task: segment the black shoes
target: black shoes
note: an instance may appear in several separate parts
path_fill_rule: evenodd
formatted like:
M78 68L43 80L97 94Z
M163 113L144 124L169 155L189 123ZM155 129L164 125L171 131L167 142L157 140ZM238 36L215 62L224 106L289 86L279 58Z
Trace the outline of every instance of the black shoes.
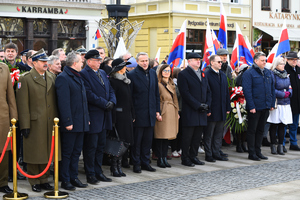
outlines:
M83 184L78 178L76 179L70 181L70 182L73 186L81 188L85 188L89 185L87 184Z
M300 151L300 147L297 145L290 145L290 150Z
M108 178L102 173L100 174L96 174L96 178L100 181L105 182L112 182L112 179Z
M63 189L72 191L76 189L71 183L72 182L63 182L62 181L61 186Z
M151 167L151 165L147 164L149 165L141 165L141 169L144 170L151 172L155 172L156 170L156 169Z
M283 150L283 145L282 144L278 144L277 149L277 153L280 155L285 155L285 154Z
M206 156L205 159L205 161L210 162L216 162L216 160L211 156Z
M10 188L8 187L10 186L2 186L4 187L0 187L0 192L8 194L13 192L14 191Z
M187 160L182 160L181 164L186 166L193 167L196 165L189 159L185 159Z
M95 176L90 176L88 177L87 178L87 182L94 185L100 182L99 181Z
M54 187L52 186L48 183L42 183L44 184L40 184L40 188L46 190L54 190Z
M214 159L220 161L228 161L228 158L221 155L222 156L213 156Z
M198 165L205 165L205 163L201 161L196 157L194 157L190 159L193 164Z
M268 160L268 157L265 156L261 154L257 154L257 158L258 156L259 158L264 160Z
M220 150L219 152L222 157L228 157L228 154L224 153Z
M161 168L166 168L166 166L163 160L163 158L158 158L157 162L157 166Z
M40 184L34 184L36 185L32 185L32 191L37 192L41 192L41 189Z
M139 165L134 165L133 168L133 172L136 173L141 173L141 169Z
M171 168L171 165L168 163L167 158L168 157L163 157L165 158L162 158L164 163L166 167Z
M261 160L258 156L254 155L250 155L249 154L248 159L256 161L260 161Z
M270 146L271 152L271 154L277 154L276 145L275 144L271 144Z

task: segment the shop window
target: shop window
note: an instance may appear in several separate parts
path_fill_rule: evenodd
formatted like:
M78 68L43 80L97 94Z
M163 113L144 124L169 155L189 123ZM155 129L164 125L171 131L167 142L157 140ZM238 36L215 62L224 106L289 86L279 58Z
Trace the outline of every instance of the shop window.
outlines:
M24 36L24 21L23 19L11 18L0 18L0 35L8 37L23 36Z
M261 0L261 10L271 11L270 2L270 0Z
M239 0L231 0L231 3L235 3L238 4L239 2Z
M50 36L50 31L49 20L42 20L36 19L38 20L34 20L33 25L33 31L35 36Z
M290 12L289 0L282 0L282 12Z
M64 20L59 20L58 27L58 37L61 38L75 39L82 38L86 39L85 23L85 21Z

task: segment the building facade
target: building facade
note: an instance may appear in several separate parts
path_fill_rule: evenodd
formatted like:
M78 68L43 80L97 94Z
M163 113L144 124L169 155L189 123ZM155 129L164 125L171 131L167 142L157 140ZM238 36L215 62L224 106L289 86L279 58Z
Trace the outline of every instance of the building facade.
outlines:
M96 43L93 37L97 28L97 22L95 21L101 19L101 11L106 8L101 2L101 0L0 0L0 48L3 48L6 43L13 42L18 45L19 51L26 49L32 49L37 50L43 48L50 53L56 48L62 48L66 50L66 52L73 50L82 45L89 49L94 48Z

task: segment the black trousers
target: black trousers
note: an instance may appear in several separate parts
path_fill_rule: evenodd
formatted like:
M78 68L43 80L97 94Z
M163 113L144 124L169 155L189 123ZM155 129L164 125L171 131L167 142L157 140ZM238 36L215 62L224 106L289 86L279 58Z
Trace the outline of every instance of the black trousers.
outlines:
M197 156L198 154L198 150L200 143L201 137L202 139L203 126L190 126L192 127L185 126L182 130L182 152L181 159L184 160L192 158Z
M271 144L275 144L276 142L276 134L277 132L278 140L278 144L283 144L284 137L285 133L285 124L282 123L276 124L271 123L269 131L270 131L270 134Z
M172 140L171 141L171 148L172 152L176 150L176 151L180 151L181 147L182 139L182 120L180 117L179 122L179 128L178 133L176 139ZM181 113L178 114L181 115Z
M155 139L156 141L157 152L156 153L158 154L156 154L158 158L162 158L167 157L168 148L169 140L167 139Z
M134 145L133 143L131 154L132 152L132 159L133 165L149 165L150 153L153 137L153 133L154 127L135 127L134 130Z
M267 119L269 115L269 110L265 109L265 110L256 111L256 113L250 113L248 110L248 124L247 137L248 151L249 155L253 156L254 155L261 154L261 146L263 137L264 129Z

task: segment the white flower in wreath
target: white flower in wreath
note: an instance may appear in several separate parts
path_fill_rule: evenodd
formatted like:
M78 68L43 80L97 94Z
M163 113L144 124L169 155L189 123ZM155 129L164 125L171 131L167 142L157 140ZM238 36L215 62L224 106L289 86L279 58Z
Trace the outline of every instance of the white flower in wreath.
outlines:
M234 108L232 111L233 113L237 113L237 109Z
M246 112L245 109L241 108L241 112L244 112L242 113Z
M238 114L235 114L234 116L237 120L238 118Z
M239 108L241 108L241 105L239 103Z
M235 106L234 102L231 102L231 108L234 108Z

